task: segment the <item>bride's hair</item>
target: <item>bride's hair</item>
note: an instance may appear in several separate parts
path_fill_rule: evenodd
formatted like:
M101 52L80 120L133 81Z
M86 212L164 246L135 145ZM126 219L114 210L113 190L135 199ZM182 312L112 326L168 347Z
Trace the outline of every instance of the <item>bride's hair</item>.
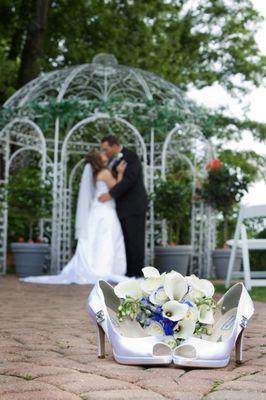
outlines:
M93 173L94 180L96 180L97 174L101 171L106 168L102 159L101 156L100 152L95 150L91 150L86 156L85 159L85 163L89 163L91 165Z

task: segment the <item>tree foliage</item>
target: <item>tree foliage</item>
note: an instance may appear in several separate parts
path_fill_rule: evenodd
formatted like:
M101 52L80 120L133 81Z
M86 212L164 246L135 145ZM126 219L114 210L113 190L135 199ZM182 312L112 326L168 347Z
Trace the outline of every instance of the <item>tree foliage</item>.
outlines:
M187 244L191 242L190 229L190 224L192 201L192 187L191 174L186 165L181 160L172 158L169 170L165 180L161 179L156 180L154 192L151 196L154 201L154 209L156 214L161 218L166 220L167 224L168 242L178 244Z
M22 169L16 174L10 177L7 187L9 210L9 227L10 229L9 236L18 236L14 239L21 235L25 235L32 239L34 232L38 227L38 223L41 218L49 217L51 212L52 197L51 194L51 186L49 182L42 181L39 168L31 166Z
M229 215L235 204L239 203L245 193L247 192L250 181L249 177L239 168L233 168L223 162L218 168L210 168L208 172L208 176L202 187L201 194L202 198L211 206L216 210L222 213L223 217L223 234L224 232L223 243L225 243L228 238L228 227Z
M250 83L258 85L265 70L265 58L260 54L254 38L254 34L261 19L250 0L199 0L195 2L188 0L154 0L146 2L141 0L78 0L74 1L50 0L47 18L40 19L40 14L45 17L45 8L41 8L45 2L38 0L2 0L0 7L0 76L10 75L10 79L2 88L1 97L3 101L8 97L11 91L33 78L41 71L53 70L68 65L90 62L95 54L102 52L113 53L121 64L131 65L155 72L185 89L192 83L200 88L218 82L231 91L237 89L244 90ZM32 57L32 65L24 61Z

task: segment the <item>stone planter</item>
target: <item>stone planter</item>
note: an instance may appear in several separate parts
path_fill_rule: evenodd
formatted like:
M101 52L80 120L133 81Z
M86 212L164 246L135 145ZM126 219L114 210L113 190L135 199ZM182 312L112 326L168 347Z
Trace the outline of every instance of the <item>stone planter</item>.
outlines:
M7 273L14 274L15 272L14 259L12 251L8 251L7 254Z
M49 250L49 245L44 243L12 243L11 248L13 253L13 257L16 270L17 277L37 276L43 274L43 266L45 258L48 254Z
M216 278L219 279L225 280L227 275L227 270L228 268L231 251L231 249L217 249L212 252L212 257L213 263L215 270ZM242 257L242 253L240 249L238 249L236 255L236 259L234 269L234 271L240 271L241 267Z
M178 245L176 246L155 246L155 260L154 264L156 268L158 268L160 272L170 272L172 269L180 273L184 276L188 274L188 268L191 254L192 254L192 245Z

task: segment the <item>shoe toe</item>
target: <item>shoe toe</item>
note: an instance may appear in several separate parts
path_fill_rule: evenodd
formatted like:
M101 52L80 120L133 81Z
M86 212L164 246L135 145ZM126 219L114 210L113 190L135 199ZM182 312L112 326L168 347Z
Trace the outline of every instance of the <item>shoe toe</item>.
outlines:
M195 359L196 357L196 350L194 346L190 345L182 345L178 347L177 347L174 352L174 357L181 357L191 359Z
M171 348L167 344L161 343L156 343L153 348L153 356L172 356L172 352Z

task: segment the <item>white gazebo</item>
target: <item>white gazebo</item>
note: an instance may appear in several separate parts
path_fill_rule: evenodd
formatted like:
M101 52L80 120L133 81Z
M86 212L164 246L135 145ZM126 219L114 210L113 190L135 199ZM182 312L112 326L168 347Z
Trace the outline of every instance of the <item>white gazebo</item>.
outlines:
M72 240L71 214L75 205L73 201L73 184L78 181L81 172L84 156L91 147L99 147L100 139L108 133L113 132L118 136L121 143L135 150L143 162L144 178L148 193L153 193L155 181L158 177L165 178L170 163L175 159L183 160L190 172L192 185L191 242L193 249L191 271L205 277L211 277L211 252L214 247L215 235L215 217L210 209L195 194L197 177L205 175L205 166L213 157L212 146L195 123L195 107L179 88L152 73L118 64L114 56L109 54L99 54L93 59L92 63L70 67L43 74L23 87L10 98L4 105L3 113L5 122L1 125L0 136L0 168L0 197L3 205L0 209L0 273L6 273L6 263L8 223L8 208L6 188L12 168L12 164L21 157L28 158L28 153L37 152L40 156L39 166L44 180L48 172L53 184L53 206L50 218L40 221L41 233L50 237L51 249L51 269L53 273L59 272L71 256ZM151 200L147 220L146 245L146 256L148 265L153 262L155 237L165 244L167 240L164 222L156 220Z

